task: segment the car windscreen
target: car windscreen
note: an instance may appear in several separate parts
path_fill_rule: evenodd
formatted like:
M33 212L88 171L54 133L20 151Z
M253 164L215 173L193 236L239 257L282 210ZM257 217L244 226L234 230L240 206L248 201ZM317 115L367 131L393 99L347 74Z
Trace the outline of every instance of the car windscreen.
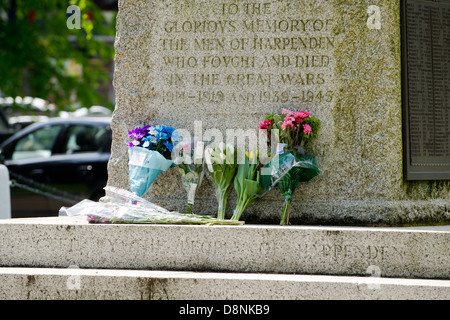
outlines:
M62 148L61 153L66 154L70 154L88 152L102 152L106 143L109 138L109 133L107 127L103 126L90 125L82 124L75 124L69 126L66 133Z
M28 159L37 158L46 158L51 156L54 145L62 127L62 125L53 125L40 128L21 137L15 143L11 154L5 155L7 159L16 160Z

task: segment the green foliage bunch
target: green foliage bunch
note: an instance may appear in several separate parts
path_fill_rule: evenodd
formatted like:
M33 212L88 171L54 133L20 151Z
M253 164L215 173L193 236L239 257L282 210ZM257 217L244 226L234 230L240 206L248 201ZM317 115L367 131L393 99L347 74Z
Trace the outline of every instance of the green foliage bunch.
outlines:
M85 0L57 1L17 0L0 0L0 92L5 96L23 96L30 95L48 100L61 109L70 110L70 105L75 103L87 107L96 104L112 107L111 103L99 94L97 89L100 83L107 83L109 79L109 74L105 66L113 61L114 49L112 45L98 39L97 35L106 36L115 36L115 20L108 22L94 2ZM80 10L80 28L68 29L67 22L72 12L66 12L69 5L76 5ZM81 66L82 74L75 75L68 73L66 67L68 61Z

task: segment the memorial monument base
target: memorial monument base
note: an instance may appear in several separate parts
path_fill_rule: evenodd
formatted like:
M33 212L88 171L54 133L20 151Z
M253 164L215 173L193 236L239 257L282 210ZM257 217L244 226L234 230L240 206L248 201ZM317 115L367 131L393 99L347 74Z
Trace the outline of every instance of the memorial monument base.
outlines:
M237 226L140 225L132 224L89 224L84 217L59 217L55 218L13 219L0 221L2 244L0 248L0 299L256 299L439 299L446 300L450 298L450 276L448 266L450 262L450 226L416 228L272 226L251 225Z
M449 155L448 128L445 101L446 63L440 62L447 53L446 30L448 9L445 5L420 1L381 0L374 3L363 1L254 1L250 2L220 1L197 2L124 0L119 2L115 48L114 86L116 94L116 105L111 124L114 136L108 168L108 185L129 189L128 147L130 130L147 125L167 125L209 144L228 142L243 150L247 143L257 147L263 155L268 142L259 140L259 124L270 114L279 114L284 110L305 111L322 122L318 136L309 146L322 174L296 188L293 195L291 223L298 224L358 225L399 225L425 223L449 223L450 183L446 178ZM144 197L171 210L184 211L187 196L175 167L161 174ZM278 223L281 215L283 199L277 189L272 191L246 211L245 221L264 223ZM217 211L217 203L210 179L206 178L199 188L194 209L196 213L214 215ZM419 177L428 166L433 167L433 174ZM419 67L416 75L404 65ZM408 135L405 131L408 123L415 126ZM231 198L228 213L230 218L234 202ZM410 26L407 37L402 37L406 25ZM410 168L415 170L416 176L411 178ZM429 74L423 80L417 74ZM430 98L421 100L426 91ZM400 17L409 16L406 24ZM411 76L402 78L405 71ZM414 146L410 151L405 144Z
M446 199L431 199L429 200L303 200L294 200L291 205L290 221L292 225L368 226L388 226L392 227L401 226L450 224L450 201ZM242 219L251 224L279 224L282 211L283 201L280 197L274 200L262 200L256 205L252 205L244 211ZM203 199L199 197L194 206L195 213L203 215L210 215L214 216L217 209L217 199ZM149 199L164 207L176 211L183 212L186 205L186 198L169 198ZM230 197L229 204L226 216L228 218L232 216L235 203L235 199Z
M16 299L27 300L40 299L67 300L222 300L388 300L447 300L450 296L450 280L426 280L336 276L238 273L213 273L166 271L83 269L27 268L0 268L0 299Z

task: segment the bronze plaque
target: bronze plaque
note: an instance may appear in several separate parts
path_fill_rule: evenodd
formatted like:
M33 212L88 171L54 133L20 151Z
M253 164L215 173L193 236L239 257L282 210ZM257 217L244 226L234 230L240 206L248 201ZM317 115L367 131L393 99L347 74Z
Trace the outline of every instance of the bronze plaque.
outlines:
M403 63L405 154L405 175L408 180L445 180L450 179L450 1L421 1L405 0L403 4Z

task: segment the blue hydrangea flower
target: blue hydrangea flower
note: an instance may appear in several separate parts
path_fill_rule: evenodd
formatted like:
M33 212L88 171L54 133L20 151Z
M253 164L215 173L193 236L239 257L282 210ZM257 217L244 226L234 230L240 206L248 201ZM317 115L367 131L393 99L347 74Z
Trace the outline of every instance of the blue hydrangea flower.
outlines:
M168 134L161 131L162 132L158 132L156 135L156 137L159 143L160 140L167 140L169 139L169 135Z
M172 149L173 151L173 145L170 143L166 141L166 142L163 143L171 153Z
M142 147L159 152L168 159L170 158L170 154L175 146L180 140L180 136L174 128L162 125L152 126L148 125L141 128L138 127L128 132L131 140L128 144L129 147L138 146Z
M165 134L171 135L174 130L172 127L170 127L162 125L157 125L159 126L155 126L155 130L159 131L160 132L167 133Z

